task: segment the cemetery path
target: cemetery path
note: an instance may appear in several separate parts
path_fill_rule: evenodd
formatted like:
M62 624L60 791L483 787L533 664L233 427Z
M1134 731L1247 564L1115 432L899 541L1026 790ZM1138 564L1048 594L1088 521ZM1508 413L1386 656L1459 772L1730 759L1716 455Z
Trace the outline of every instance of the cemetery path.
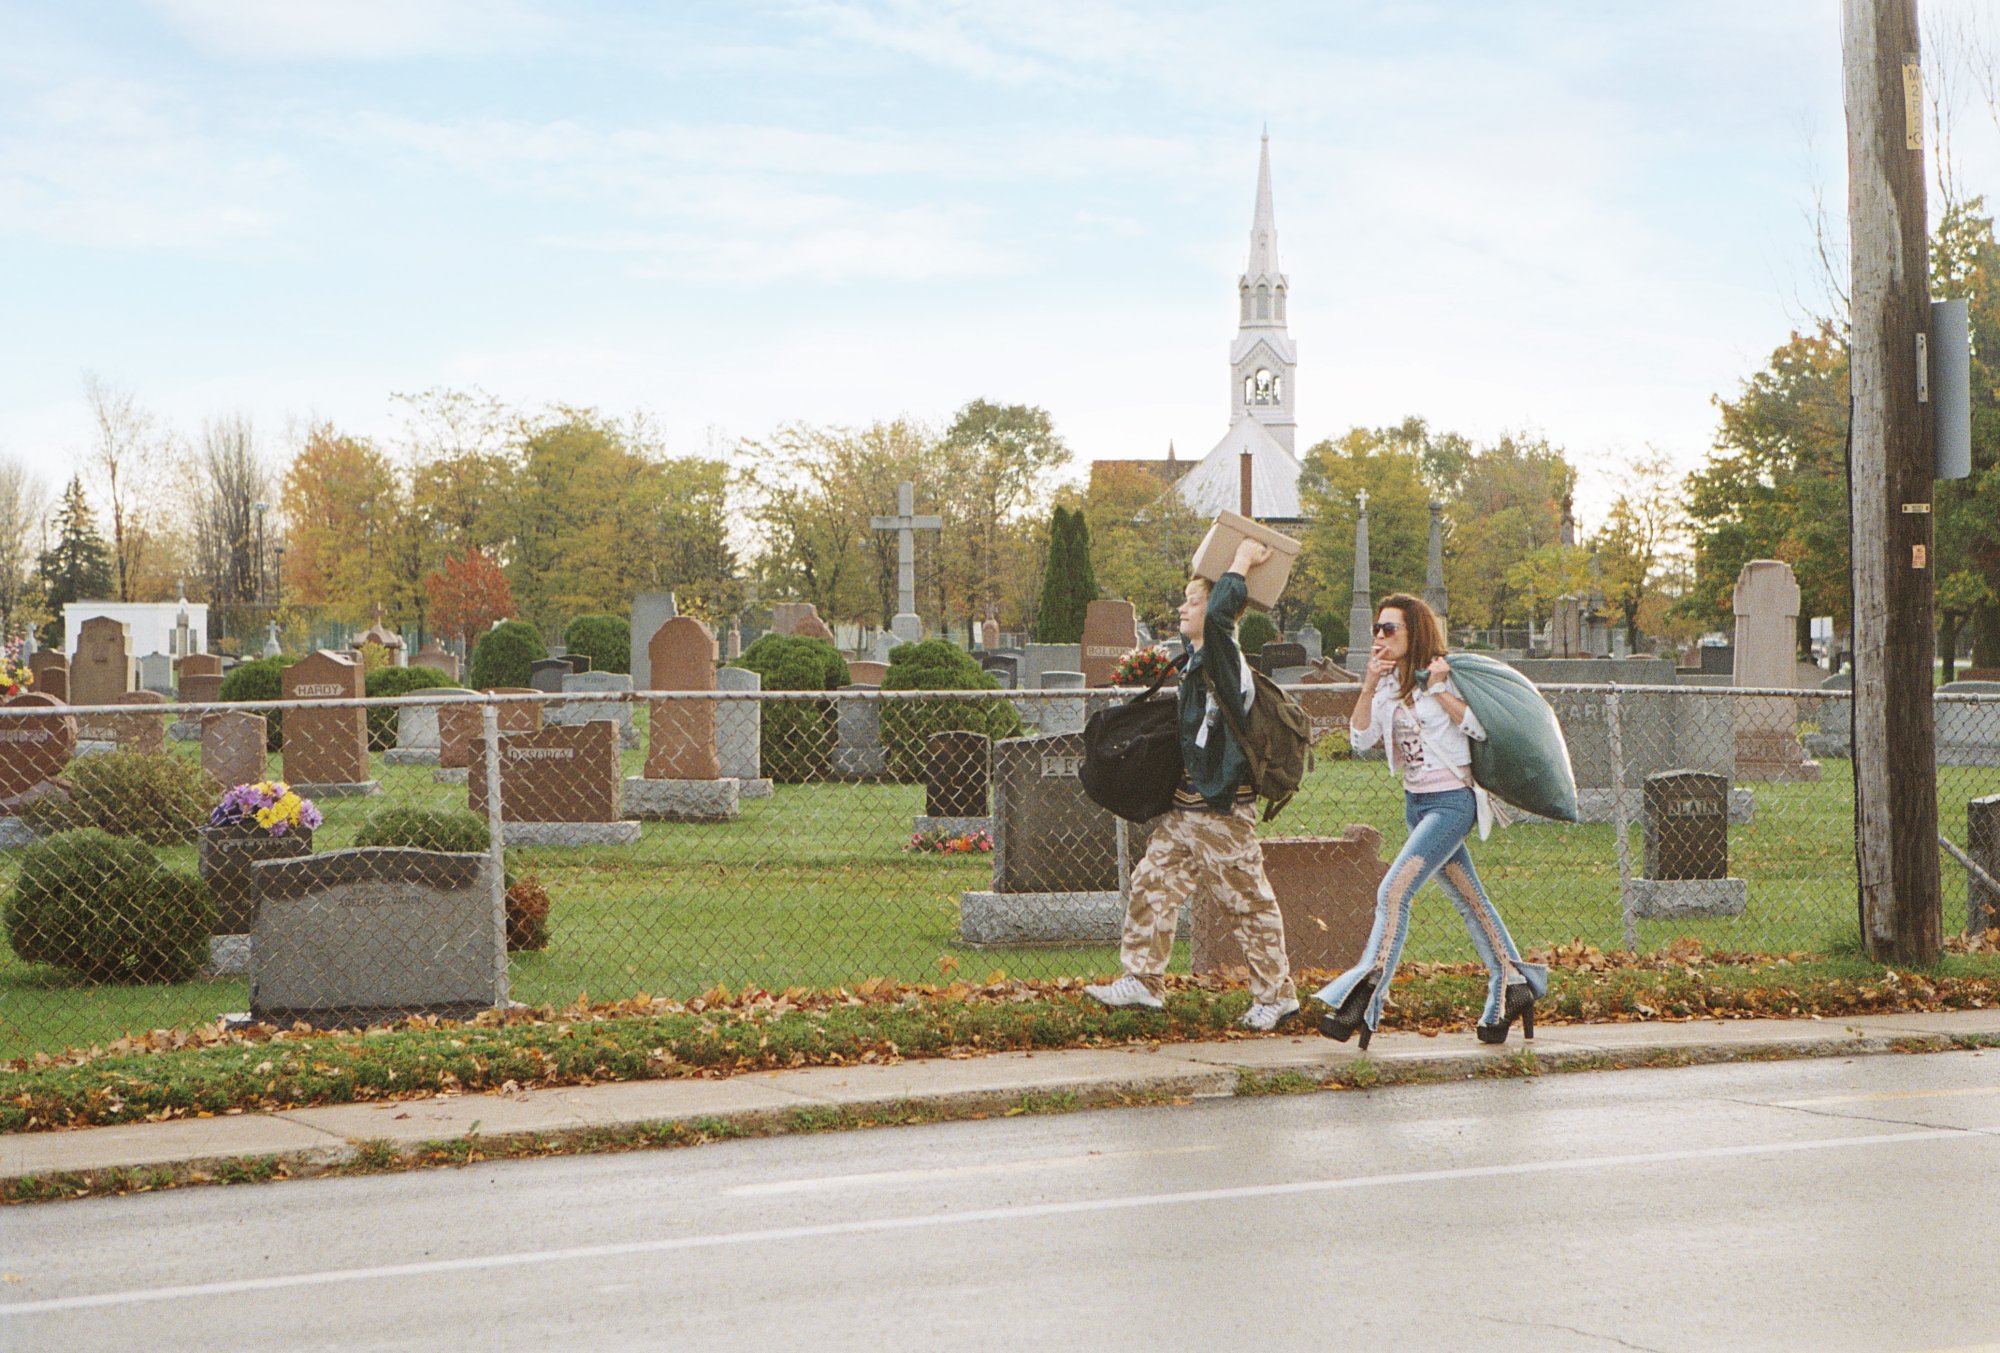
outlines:
M985 1346L1131 1348L1274 1346L1593 1349L1946 1349L1992 1337L1990 1275L1967 1257L1991 1252L2000 1235L2000 1054L1959 1051L1444 1084L731 1142L685 1151L527 1161L450 1170L105 1199L10 1212L0 1343L8 1347L439 1349Z

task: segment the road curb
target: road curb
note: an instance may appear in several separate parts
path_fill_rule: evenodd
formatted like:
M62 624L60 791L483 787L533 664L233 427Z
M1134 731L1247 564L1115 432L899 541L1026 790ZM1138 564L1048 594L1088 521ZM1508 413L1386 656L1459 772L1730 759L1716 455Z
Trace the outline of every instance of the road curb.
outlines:
M1492 1048L1460 1038L1388 1033L1369 1050L1299 1035L1207 1042L1023 1053L747 1074L720 1080L662 1080L309 1108L269 1113L0 1136L0 1201L22 1202L159 1188L420 1167L518 1157L698 1144L722 1139L1247 1096L1616 1069L1956 1050L2000 1046L2000 1011L1829 1020L1545 1026L1539 1039Z

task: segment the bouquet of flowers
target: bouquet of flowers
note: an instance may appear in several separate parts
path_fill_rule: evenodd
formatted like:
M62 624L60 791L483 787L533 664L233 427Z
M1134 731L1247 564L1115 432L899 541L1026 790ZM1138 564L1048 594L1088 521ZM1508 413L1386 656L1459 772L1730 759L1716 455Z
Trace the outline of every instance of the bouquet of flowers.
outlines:
M906 849L912 851L949 854L964 853L989 853L994 849L990 831L980 830L956 835L944 832L917 832L913 834Z
M1163 647L1154 645L1134 649L1120 659L1112 674L1111 683L1116 686L1149 686L1169 669L1173 660Z
M313 830L322 825L322 816L312 801L302 798L283 781L263 781L235 786L227 792L211 814L210 826L221 827L245 825L252 822L275 837L282 837L291 829Z
M33 682L33 676L24 655L27 640L23 637L6 642L4 653L0 653L0 691L10 698L26 692Z

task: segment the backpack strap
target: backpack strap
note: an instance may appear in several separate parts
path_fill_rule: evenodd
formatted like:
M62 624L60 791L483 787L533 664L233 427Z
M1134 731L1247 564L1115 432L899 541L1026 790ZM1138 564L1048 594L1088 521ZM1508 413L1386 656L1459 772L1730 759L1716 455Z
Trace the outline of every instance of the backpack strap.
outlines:
M1124 703L1135 704L1152 698L1160 689L1168 677L1181 670L1189 660L1189 653L1184 649L1182 653L1171 660L1168 666L1143 693L1130 699Z
M1246 735L1242 724L1215 687L1212 674L1204 663L1201 672L1210 694L1221 711L1235 736L1251 769L1251 785L1253 792L1257 792L1257 783L1264 778L1261 764ZM1255 680L1254 669L1251 680Z

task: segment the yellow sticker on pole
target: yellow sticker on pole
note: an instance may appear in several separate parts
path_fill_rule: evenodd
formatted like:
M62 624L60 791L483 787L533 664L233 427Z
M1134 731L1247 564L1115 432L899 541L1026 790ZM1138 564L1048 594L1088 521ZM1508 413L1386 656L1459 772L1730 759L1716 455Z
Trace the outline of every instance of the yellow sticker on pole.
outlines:
M1927 547L1920 543L1912 546L1912 568L1917 569L1924 569L1927 565Z
M1923 145L1922 133L1923 121L1921 74L1920 66L1914 56L1905 56L1902 68L1906 128L1906 148L1910 150L1921 150Z

